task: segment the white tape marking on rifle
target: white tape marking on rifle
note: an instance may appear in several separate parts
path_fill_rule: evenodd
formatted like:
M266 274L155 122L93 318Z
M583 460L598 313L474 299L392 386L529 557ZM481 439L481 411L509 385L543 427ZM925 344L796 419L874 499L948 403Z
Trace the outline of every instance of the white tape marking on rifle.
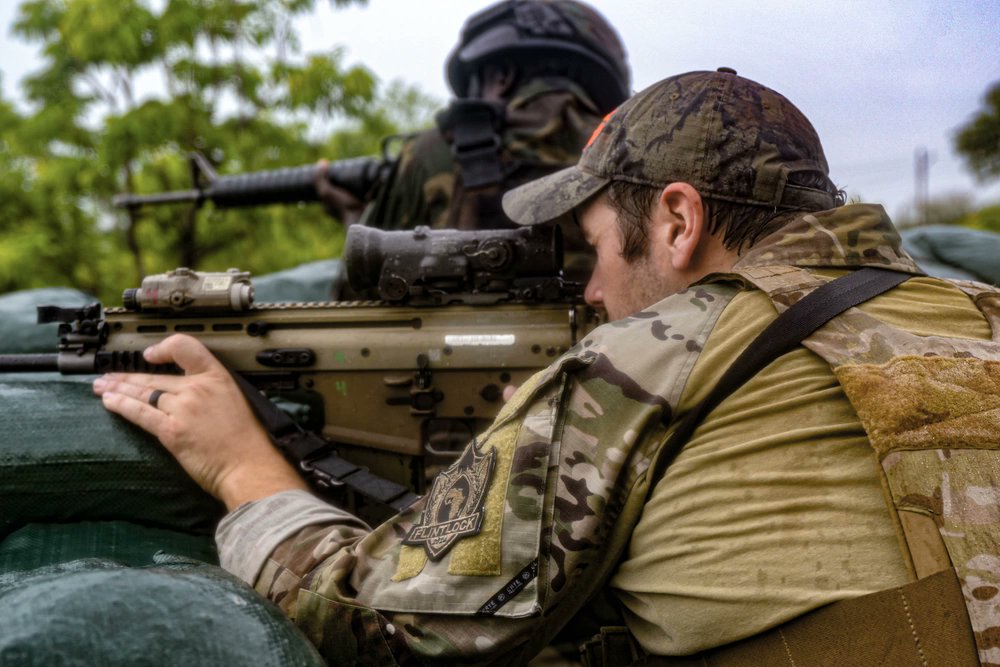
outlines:
M203 289L206 291L225 291L229 289L232 279L230 276L217 276L215 277L205 277L203 281Z
M517 337L513 334L456 334L456 335L445 335L445 344L455 347L464 346L510 346L515 344Z

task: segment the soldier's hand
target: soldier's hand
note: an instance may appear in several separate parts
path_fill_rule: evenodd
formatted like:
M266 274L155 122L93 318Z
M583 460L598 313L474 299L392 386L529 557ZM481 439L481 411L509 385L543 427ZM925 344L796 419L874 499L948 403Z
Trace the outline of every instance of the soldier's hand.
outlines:
M175 335L145 350L144 359L153 364L175 363L186 372L184 376L144 374L108 374L94 381L94 392L101 397L107 409L122 416L157 437L191 477L206 491L223 501L230 510L243 503L286 490L307 488L305 483L274 447L229 373L201 342L189 336Z
M363 201L359 199L346 189L333 185L327 177L329 161L322 159L317 162L314 175L314 180L318 198L329 215L339 220L346 226L353 225L359 221L365 205Z

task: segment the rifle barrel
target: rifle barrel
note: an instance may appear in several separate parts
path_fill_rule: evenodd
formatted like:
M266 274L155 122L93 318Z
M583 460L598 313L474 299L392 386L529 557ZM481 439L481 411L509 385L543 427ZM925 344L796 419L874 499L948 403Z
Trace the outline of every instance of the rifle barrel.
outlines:
M135 208L147 205L172 204L197 202L204 198L204 193L196 189L191 189L144 195L121 194L114 196L112 200L113 207L122 208Z
M14 354L0 355L0 373L35 372L56 372L59 370L58 365L58 354Z

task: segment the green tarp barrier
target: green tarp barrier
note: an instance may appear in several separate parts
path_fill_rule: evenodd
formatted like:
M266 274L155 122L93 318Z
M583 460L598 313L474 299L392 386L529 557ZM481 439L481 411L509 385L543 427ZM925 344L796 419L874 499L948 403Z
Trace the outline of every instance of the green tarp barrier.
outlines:
M72 523L30 523L16 529L0 542L0 573L27 571L67 561L88 558L106 559L130 566L146 566L154 564L156 553L165 552L210 564L219 564L213 537L147 526L125 521L110 521L102 522L80 521Z
M330 301L332 291L346 279L343 263L339 260L322 260L305 264L283 271L264 275L250 277L255 289L255 301L260 302L313 301Z
M27 290L0 295L0 353L34 353L55 352L57 348L57 323L43 325L37 324L36 307L40 305L54 305L64 307L80 307L97 300L81 291L65 288L42 288L44 289Z
M0 375L0 407L5 425L0 434L0 537L26 523L68 523L76 521L129 521L154 527L210 535L224 508L199 488L154 438L104 409L92 392L89 378L46 375Z
M1000 234L955 226L926 226L901 232L904 248L928 274L935 276L971 280L1000 285Z
M276 606L259 598L249 587L216 567L160 555L156 566L132 569L107 560L78 560L25 573L0 575L0 665L7 667L140 667L321 667L324 663L313 647Z
M218 568L212 530L224 511L222 505L200 490L154 438L104 410L90 388L92 377L51 374L0 374L0 409L4 425L0 433L0 665L14 667L155 665L159 667L223 666L250 667L323 665L313 648L276 607ZM55 353L57 344L56 325L36 325L36 305L83 306L94 299L76 290L44 289L0 295L0 353ZM254 279L258 301L326 300L343 267L333 259Z

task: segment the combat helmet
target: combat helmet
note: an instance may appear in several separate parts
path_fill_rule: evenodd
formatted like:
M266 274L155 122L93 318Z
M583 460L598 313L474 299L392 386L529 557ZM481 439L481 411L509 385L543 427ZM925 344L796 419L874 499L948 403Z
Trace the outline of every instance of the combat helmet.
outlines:
M531 62L547 57L554 57L576 64L572 78L582 86L603 113L610 111L630 95L630 76L624 48L617 33L602 15L592 8L574 0L505 0L470 17L463 26L460 41L447 60L446 73L450 86L458 97L467 97L473 75L485 62L502 59Z

